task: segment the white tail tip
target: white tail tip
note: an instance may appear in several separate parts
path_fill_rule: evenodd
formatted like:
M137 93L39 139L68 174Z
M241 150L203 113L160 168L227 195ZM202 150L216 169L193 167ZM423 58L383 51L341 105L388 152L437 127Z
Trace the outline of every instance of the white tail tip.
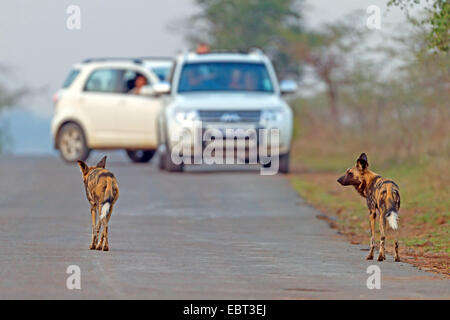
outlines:
M389 216L387 218L388 222L390 226L393 230L397 230L398 228L398 213L395 211L391 211Z
M106 218L106 217L109 212L110 208L110 204L111 203L107 202L103 204L101 212L101 216L100 219L102 219Z

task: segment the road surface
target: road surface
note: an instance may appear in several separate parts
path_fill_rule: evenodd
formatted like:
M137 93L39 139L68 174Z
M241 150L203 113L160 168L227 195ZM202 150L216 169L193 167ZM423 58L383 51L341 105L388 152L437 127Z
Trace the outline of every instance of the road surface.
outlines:
M230 170L215 172L205 168L195 168L184 174L171 174L159 172L155 165L135 165L114 153L107 166L117 175L120 189L120 198L110 221L110 252L88 251L90 239L90 212L77 165L65 165L57 157L0 157L0 298L53 299L322 299L450 298L450 280L434 274L419 270L405 263L394 263L391 255L384 263L364 261L367 246L351 245L316 217L318 213L300 199L283 176L260 176L258 170ZM372 264L381 266L381 289L368 290L366 268ZM81 269L81 290L67 290L67 267L75 264ZM94 154L90 161L100 160L100 154Z

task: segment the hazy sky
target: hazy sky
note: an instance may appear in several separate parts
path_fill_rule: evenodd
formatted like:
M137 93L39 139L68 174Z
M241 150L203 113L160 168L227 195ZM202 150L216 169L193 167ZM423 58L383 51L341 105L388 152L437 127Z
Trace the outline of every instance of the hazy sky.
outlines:
M129 0L125 1L83 0L38 0L0 1L0 64L13 67L13 73L9 82L14 85L25 84L34 88L47 87L44 93L37 95L31 101L27 101L27 107L44 116L50 115L52 110L51 96L59 87L70 69L71 65L88 57L109 56L133 56L172 55L185 47L181 34L169 30L170 26L193 13L196 9L192 0ZM332 21L347 13L357 9L365 10L369 5L376 4L385 12L385 0L306 0L305 21L309 26L317 26L327 21ZM68 5L79 5L81 9L81 30L70 30L66 28L66 21L69 16L66 12ZM388 23L404 21L404 16L397 8L382 17L382 25L387 27Z

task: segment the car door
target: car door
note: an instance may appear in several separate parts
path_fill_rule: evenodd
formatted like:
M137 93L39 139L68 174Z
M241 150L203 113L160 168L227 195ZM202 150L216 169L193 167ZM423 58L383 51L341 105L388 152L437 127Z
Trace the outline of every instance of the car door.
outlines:
M89 127L93 130L89 131L91 147L96 148L106 148L119 147L120 141L117 130L117 119L116 111L120 102L119 96L122 90L120 81L122 72L118 69L110 68L99 68L92 71L87 80L80 98L80 107L90 123Z
M117 128L120 132L122 144L131 149L152 149L156 148L157 144L156 120L162 103L158 97L146 96L135 94L129 91L129 83L139 75L144 76L147 80L147 84L150 85L154 83L154 80L142 70L131 69L123 70L122 76L122 80L126 93L121 96L118 111L117 109L118 119Z

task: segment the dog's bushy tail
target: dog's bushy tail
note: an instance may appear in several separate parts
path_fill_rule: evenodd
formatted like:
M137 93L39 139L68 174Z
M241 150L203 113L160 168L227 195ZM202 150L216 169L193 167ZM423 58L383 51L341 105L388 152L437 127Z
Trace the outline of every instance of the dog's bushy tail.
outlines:
M102 219L106 218L106 217L110 210L112 199L113 201L113 194L112 183L111 179L107 179L106 184L106 186L104 200L102 205L101 216L100 218Z
M399 219L397 211L393 210L390 210L386 215L386 217L390 226L393 230L397 230L398 228L398 221Z

